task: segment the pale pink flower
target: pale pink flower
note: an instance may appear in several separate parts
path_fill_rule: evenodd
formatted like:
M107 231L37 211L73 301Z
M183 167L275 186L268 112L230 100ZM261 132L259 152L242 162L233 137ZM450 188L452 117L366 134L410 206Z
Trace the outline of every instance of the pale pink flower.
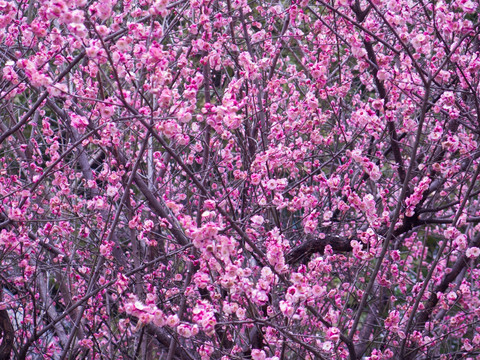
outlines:
M458 247L459 250L465 250L467 247L468 243L466 235L462 234L461 234L455 238L453 242L453 245L457 247Z
M336 327L332 327L328 329L326 333L326 338L330 340L335 342L339 340L340 336L340 330Z
M76 128L79 133L82 134L86 131L85 130L89 124L88 119L85 118L85 117L72 113L70 115L71 121L71 125L75 128Z
M262 216L258 215L254 215L253 217L252 215L251 222L252 222L254 226L258 227L262 225L264 222L264 218Z
M266 358L266 356L265 351L258 349L253 349L252 348L251 355L252 360L265 360Z
M177 333L181 336L186 338L190 338L193 334L192 333L192 329L190 325L182 323L177 328Z
M466 252L466 256L469 258L478 258L476 257L480 256L480 248L476 247L469 247Z
M322 344L322 350L323 350L327 352L331 351L332 350L334 345L333 344L331 341L327 341Z
M253 185L257 185L260 184L262 176L259 174L255 173L251 175L251 182Z
M244 320L246 317L246 310L243 308L238 308L235 313L239 320Z
M23 214L21 210L22 209L16 208L10 208L9 213L9 217L11 220L18 221L22 221L24 218Z
M181 322L176 314L174 315L170 315L167 317L166 324L171 327L175 327Z

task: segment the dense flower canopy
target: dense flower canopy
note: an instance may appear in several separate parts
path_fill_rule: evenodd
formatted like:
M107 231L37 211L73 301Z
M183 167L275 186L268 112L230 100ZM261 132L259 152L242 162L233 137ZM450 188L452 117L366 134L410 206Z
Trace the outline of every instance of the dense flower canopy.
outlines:
M31 0L1 1L0 6L0 328L1 332L0 359L248 359L433 359L474 358L480 355L480 201L479 162L480 108L480 10L476 1L356 0L247 1L243 0Z

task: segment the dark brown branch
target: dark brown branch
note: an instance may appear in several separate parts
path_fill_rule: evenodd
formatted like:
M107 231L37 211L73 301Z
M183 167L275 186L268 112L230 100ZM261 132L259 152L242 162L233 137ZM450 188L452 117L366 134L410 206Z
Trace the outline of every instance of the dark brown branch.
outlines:
M0 311L0 334L2 338L2 341L0 345L0 360L10 360L13 347L14 337L14 330L10 319L8 315L8 311L5 309Z
M374 331L379 322L381 315L384 311L388 303L389 298L387 295L387 288L383 286L379 286L378 292L377 296L370 306L369 311L366 316L366 318L362 327L359 334L359 338L358 342L355 346L356 359L361 359L367 350L371 343L370 338L371 335Z
M415 328L422 329L427 321L428 321L438 301L437 293L441 293L445 292L448 288L449 284L453 282L466 266L468 266L469 260L465 254L464 254L458 258L453 267L449 273L445 275L440 284L438 284L432 292L429 299L425 305L425 309L420 313L416 321ZM480 235L476 235L478 236L471 242L470 247L475 247L480 246Z
M326 246L330 245L335 252L351 252L352 248L350 244L351 239L342 238L333 236L328 236L322 239L320 238L312 238L308 239L300 245L291 250L287 255L287 260L286 258L288 264L294 264L299 262L315 253L323 254Z
M388 100L386 89L383 81L378 78L378 64L376 59L376 55L371 42L365 40L364 43L368 58L370 60L371 64L370 70L373 76L380 98L384 100L385 106ZM398 166L398 173L401 181L404 182L405 178L405 170L399 146L399 139L396 130L395 125L393 121L387 121L387 125L391 143L391 148L396 162Z
M172 337L167 334L164 330L152 324L146 324L145 328L148 334L155 338L161 345L168 349L169 348ZM183 359L194 359L194 357L181 347L177 347L174 351L174 355L178 358Z

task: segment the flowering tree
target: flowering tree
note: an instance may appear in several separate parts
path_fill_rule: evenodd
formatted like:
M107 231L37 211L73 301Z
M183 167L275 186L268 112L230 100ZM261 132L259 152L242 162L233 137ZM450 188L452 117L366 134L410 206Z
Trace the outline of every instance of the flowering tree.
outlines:
M265 359L450 359L480 355L480 202L479 167L480 103L479 10L475 1L331 0L292 1L182 0L176 2L144 0L22 0L0 2L1 51L0 126L0 359Z

